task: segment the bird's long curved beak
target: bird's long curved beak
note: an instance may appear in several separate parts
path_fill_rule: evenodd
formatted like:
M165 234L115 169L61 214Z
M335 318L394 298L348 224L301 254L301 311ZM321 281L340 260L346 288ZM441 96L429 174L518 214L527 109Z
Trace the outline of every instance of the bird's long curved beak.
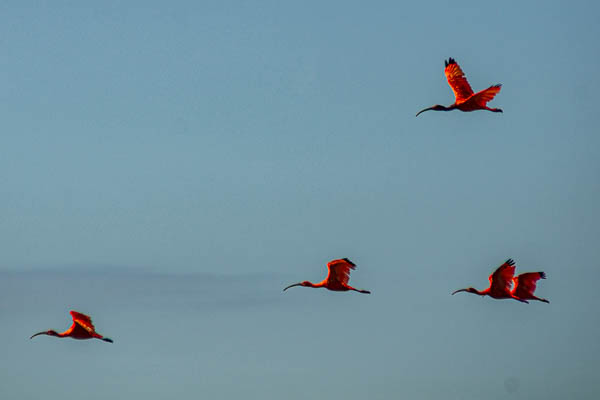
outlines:
M416 114L416 117L420 114L426 111L431 110L435 107L432 107L434 106L430 107L424 109L420 111Z
M39 335L46 334L46 332L44 331L37 333L31 336L30 339L32 339L37 336Z
M453 295L460 292L465 292L468 290L466 289L460 289L455 291L451 294Z
M290 285L283 289L283 291L284 291L292 287L297 286L301 286L301 283L296 283L291 285Z

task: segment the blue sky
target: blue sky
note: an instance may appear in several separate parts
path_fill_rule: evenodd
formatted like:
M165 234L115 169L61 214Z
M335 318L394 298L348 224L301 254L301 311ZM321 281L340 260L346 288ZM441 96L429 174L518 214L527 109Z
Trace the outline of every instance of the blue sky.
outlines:
M120 397L157 399L172 395L233 399L243 395L253 398L451 398L534 399L595 398L600 391L595 375L600 357L597 281L600 193L597 122L599 6L593 2L529 4L434 1L420 4L337 2L306 2L295 5L266 2L105 3L94 6L72 2L4 3L0 13L2 133L0 137L0 333L6 344L1 371L0 397L26 399L57 398L84 391L92 398ZM544 270L549 277L537 289L551 304L524 304L448 294L467 285L483 289L492 270L509 256L515 259L518 272ZM430 112L413 117L423 107L454 102L443 73L444 58L456 58L476 91L501 82L504 88L489 106L502 108L504 113ZM371 296L298 288L280 293L288 283L324 278L327 260L349 256L358 266L349 283L373 291ZM91 314L100 332L114 339L116 344L28 337L35 331L68 328L70 308Z

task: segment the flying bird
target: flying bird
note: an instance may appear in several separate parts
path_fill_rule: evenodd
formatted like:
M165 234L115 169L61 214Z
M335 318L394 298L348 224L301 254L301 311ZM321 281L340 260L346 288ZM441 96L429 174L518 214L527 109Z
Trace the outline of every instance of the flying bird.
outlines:
M328 276L322 281L315 284L308 281L299 282L286 287L283 291L295 286L300 286L318 288L322 287L334 291L350 291L348 290L356 291L360 293L370 294L370 291L356 289L348 285L350 271L355 269L356 265L347 258L331 260L327 265L328 269Z
M530 272L521 274L513 278L514 288L511 293L512 293L513 297L520 299L521 301L528 302L525 300L535 300L547 303L549 303L548 299L538 298L533 294L536 289L536 284L539 279L546 279L546 273L539 271L541 272Z
M35 334L30 337L31 339L39 335L46 335L60 337L69 337L80 340L96 338L106 342L113 343L112 339L104 337L96 332L90 317L84 314L74 311L70 311L73 321L72 326L67 330L65 332L59 333L53 330L43 331Z
M453 295L460 292L466 292L476 294L482 296L489 296L495 299L501 299L512 298L519 301L527 303L527 301L513 295L511 290L513 282L513 279L515 268L513 259L508 259L496 269L496 271L489 276L490 287L481 291L471 287L464 289L457 290L451 294Z
M486 110L494 112L503 112L498 108L491 108L487 107L487 102L491 101L501 89L501 84L493 85L486 89L474 94L472 89L467 80L462 70L453 58L449 58L445 63L445 74L449 84L455 95L455 102L448 107L437 105L419 111L416 116L423 112L430 110L443 111L448 111L456 109L466 112L478 110Z

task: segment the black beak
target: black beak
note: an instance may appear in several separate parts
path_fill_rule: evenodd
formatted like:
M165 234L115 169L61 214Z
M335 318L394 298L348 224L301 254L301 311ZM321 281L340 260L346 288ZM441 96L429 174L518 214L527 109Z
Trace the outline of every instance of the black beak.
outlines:
M432 108L434 107L430 107L426 108L420 111L416 114L416 117L423 112L430 110L434 109Z
M283 291L284 291L292 287L297 286L301 286L301 283L296 283L291 285L290 285L283 289Z
M44 331L42 332L40 332L35 334L30 337L30 339L32 339L37 336L40 335L46 334L46 332Z

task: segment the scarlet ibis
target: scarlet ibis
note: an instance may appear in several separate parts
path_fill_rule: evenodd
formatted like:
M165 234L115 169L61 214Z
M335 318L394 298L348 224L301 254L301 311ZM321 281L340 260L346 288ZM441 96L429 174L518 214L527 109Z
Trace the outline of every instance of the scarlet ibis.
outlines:
M514 289L512 291L512 295L522 301L527 302L526 300L535 300L547 303L549 303L548 299L539 298L533 295L536 288L537 281L540 279L546 279L546 273L539 271L541 272L530 272L521 274L513 278L514 285Z
M498 108L491 108L487 107L487 102L491 101L500 90L502 85L500 84L493 85L486 89L474 94L472 89L467 80L462 70L453 58L449 58L445 63L445 74L448 82L455 95L455 102L448 107L437 105L419 111L416 116L423 112L430 110L443 111L448 111L456 109L466 112L477 110L486 110L494 112L503 112Z
M366 294L370 294L370 291L356 289L348 285L350 271L355 269L356 265L347 258L331 260L327 265L328 269L328 276L322 281L315 284L308 281L305 281L293 284L283 289L283 291L295 286L300 286L317 288L322 287L334 291L347 291L351 290Z
M477 294L481 296L487 295L493 298L498 299L513 298L519 301L526 303L526 301L514 296L511 291L511 290L515 268L513 259L508 259L489 276L490 287L482 291L480 291L472 287L457 290L451 294L453 295L459 292L467 292Z
M35 334L30 337L31 339L39 335L46 335L60 337L69 337L80 340L96 338L106 342L113 343L112 339L104 337L96 332L90 317L84 314L72 310L70 313L74 322L69 329L62 333L58 333L53 330L43 331Z

